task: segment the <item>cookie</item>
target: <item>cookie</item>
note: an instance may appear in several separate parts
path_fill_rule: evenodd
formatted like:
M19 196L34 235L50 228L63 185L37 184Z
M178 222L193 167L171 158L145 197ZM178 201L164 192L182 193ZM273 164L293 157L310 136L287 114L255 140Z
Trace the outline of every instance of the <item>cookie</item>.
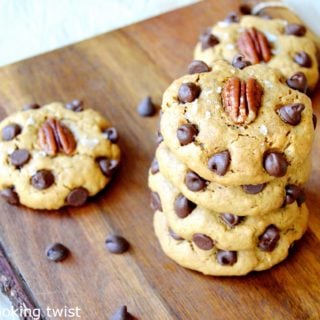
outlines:
M301 201L297 200L278 209L259 216L240 216L228 211L217 212L208 210L198 206L187 198L167 180L159 173L153 175L149 175L149 185L151 190L159 196L162 210L172 230L181 237L185 239L192 239L193 235L201 233L205 235L211 239L219 249L228 251L251 250L255 249L259 238L269 226L275 225L280 233L286 231L299 217L305 209L304 199Z
M1 195L11 204L21 204L34 209L58 209L66 205L79 206L83 204L89 196L93 196L105 187L119 163L120 157L120 150L116 143L118 137L117 132L106 119L92 109L83 109L80 103L66 104L55 102L39 108L29 108L11 115L4 119L0 124L0 130L2 134L0 145L0 183Z
M290 191L290 186L294 185L299 188L307 181L311 168L311 158L307 158L302 167L296 172L290 172L290 175L276 179L257 185L226 186L213 182L208 181L204 184L204 188L200 190L193 190L198 180L193 180L189 183L188 178L192 173L186 165L177 159L163 142L158 147L156 153L156 158L157 170L154 170L155 166L153 164L150 174L160 171L171 184L175 186L186 197L198 205L206 209L219 212L230 212L240 216L261 215L279 208L283 205L286 197L286 193Z
M211 72L188 75L174 81L164 93L162 106L161 133L165 143L176 157L205 180L212 181L228 186L234 186L265 183L298 171L305 163L310 154L314 133L312 117L312 107L310 99L302 93L292 89L282 82L280 73L262 64L253 65L240 70L223 61L215 62Z
M308 212L307 207L302 205L300 214L293 224L285 230L279 232L272 226L262 234L256 243L256 248L249 250L231 251L221 250L218 245L211 241L202 234L195 234L192 239L184 239L171 231L165 214L160 211L156 211L154 218L154 229L161 246L166 255L182 266L190 269L195 270L207 275L224 276L237 276L244 275L252 271L259 271L268 269L285 259L287 257L289 249L293 242L301 238L307 227Z
M302 72L307 80L307 85L310 89L314 88L318 80L318 66L316 56L316 47L308 32L304 26L294 25L290 24L286 21L278 19L267 20L256 16L244 16L239 22L223 21L218 23L213 27L207 30L202 34L194 52L194 58L205 62L210 66L214 65L215 61L222 59L232 62L239 67L242 68L246 66L242 58L234 58L239 54L243 55L246 61L248 61L252 64L261 63L266 63L270 68L278 69L286 80L290 79L293 75Z

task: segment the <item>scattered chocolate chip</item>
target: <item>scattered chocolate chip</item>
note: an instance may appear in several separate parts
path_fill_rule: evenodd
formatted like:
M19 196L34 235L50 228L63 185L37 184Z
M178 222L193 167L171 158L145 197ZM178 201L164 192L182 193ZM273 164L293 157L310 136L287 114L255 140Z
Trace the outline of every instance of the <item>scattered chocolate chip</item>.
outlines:
M217 260L220 265L226 266L226 265L230 266L234 265L237 261L237 252L235 251L228 251L218 250L216 256Z
M124 237L117 235L111 235L109 236L108 236L105 242L106 247L109 252L117 254L121 254L129 250L129 243Z
M277 152L270 152L265 155L264 160L264 167L267 172L272 176L279 177L281 177L285 175L287 171L288 163L284 155L284 154Z
M264 182L263 184L249 185L242 185L242 189L245 190L243 191L249 194L256 194L260 192L265 188L266 184Z
M314 129L316 129L317 123L317 118L315 114L314 115L313 113L312 118Z
M201 43L201 46L202 50L209 49L207 48L213 47L218 44L219 44L219 40L215 35L211 34L211 29L207 29L206 31L201 34L199 39Z
M156 211L157 210L161 211L163 210L162 207L161 201L158 193L156 192L151 192L151 208Z
M243 69L248 66L251 65L251 62L247 60L246 61L244 55L238 54L233 58L232 62L232 66L239 69Z
M116 128L112 127L107 128L104 132L106 134L108 141L109 139L112 143L116 143L119 139L119 136L117 131Z
M80 112L84 110L83 105L83 101L75 99L76 100L74 100L70 102L65 104L65 108L75 112Z
M207 183L206 180L203 179L194 172L190 171L186 174L185 181L185 183L188 189L192 191L198 191L202 190L206 187Z
M80 187L78 188L76 188L71 191L70 192L67 197L66 201L68 205L76 207L83 205L86 201L89 195L89 193L86 188Z
M10 156L10 158L11 164L17 167L20 167L27 163L30 159L31 156L28 150L24 149L16 149Z
M285 187L286 193L285 201L285 205L291 204L296 201L300 207L302 203L305 202L305 195L303 189L296 185L290 184Z
M118 167L120 162L118 160L114 159L109 159L105 157L101 157L96 159L102 172L106 177L110 178L114 173Z
M188 83L183 83L180 87L178 93L178 98L180 102L184 103L191 102L198 98L200 94L201 90L199 86L194 83L190 82Z
M306 93L307 89L307 80L305 74L301 72L297 72L288 79L287 80L286 82L289 87L293 89L297 90L301 92Z
M30 104L25 104L22 109L24 111L35 109L39 109L40 107L40 105L36 103L28 103Z
M9 141L16 137L17 135L21 133L21 127L17 124L13 123L6 126L2 129L2 140L7 141Z
M175 200L174 205L175 212L179 218L184 218L188 216L194 209L196 206L196 204L195 204L186 198L184 195L180 194L179 194Z
M176 233L170 228L169 229L169 233L172 238L178 241L184 240L184 238L183 238Z
M220 176L224 176L227 171L231 160L230 154L228 150L215 154L209 159L208 164L208 168L215 173Z
M306 31L306 27L302 25L298 24L288 24L285 28L285 34L290 35L294 35L300 37L305 35Z
M243 219L244 218L230 213L222 213L221 212L220 217L228 226L232 228L233 227L239 224Z
M8 188L1 190L0 194L4 200L8 203L12 205L18 205L20 203L19 200L18 194L14 191L14 188Z
M150 170L152 174L155 174L159 172L159 164L156 158L154 158L151 165Z
M111 320L129 320L133 319L132 315L127 311L127 306L123 305L111 316Z
M239 18L236 12L230 12L226 17L224 20L225 22L230 23L235 23L239 22Z
M194 60L189 64L188 68L188 72L189 74L202 73L208 72L210 71L210 67L204 62L200 60Z
M250 6L247 4L242 4L239 6L239 10L241 14L246 15L251 15L251 6Z
M201 233L197 233L192 236L193 243L194 242L200 249L205 250L210 250L212 249L214 245L214 241L209 237Z
M46 249L46 255L49 261L60 262L64 260L68 257L69 253L69 249L62 244L60 243L55 243L51 245Z
M55 181L54 176L50 170L43 169L38 171L31 177L31 183L33 187L37 189L42 190L49 188L54 182Z
M156 111L155 105L154 105L150 96L145 96L139 103L137 109L138 114L143 117L148 117L154 115L154 114Z
M162 142L164 141L162 140L164 140L162 135L160 131L157 131L156 142L157 146L158 145Z
M277 112L280 117L284 122L294 126L298 125L301 121L301 114L304 109L305 109L305 105L301 103L296 103L292 104L283 106L277 110Z
M297 52L294 57L294 61L299 65L306 68L310 68L312 65L312 61L309 55L304 51L299 51L301 52Z
M259 236L259 240L258 247L263 251L270 252L274 250L280 238L279 229L274 225L269 225L265 230L262 235Z
M180 126L177 131L177 137L179 141L181 146L183 146L193 142L199 131L196 125L188 123Z

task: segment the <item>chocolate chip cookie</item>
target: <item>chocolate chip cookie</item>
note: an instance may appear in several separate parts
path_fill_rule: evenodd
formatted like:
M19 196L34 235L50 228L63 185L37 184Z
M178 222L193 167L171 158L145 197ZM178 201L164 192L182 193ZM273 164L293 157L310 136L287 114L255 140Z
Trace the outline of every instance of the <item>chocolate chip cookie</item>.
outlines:
M120 150L116 143L118 138L117 130L104 118L98 113L91 109L84 109L81 103L76 100L66 105L56 102L40 107L27 107L22 111L13 114L4 119L0 124L1 139L0 144L0 187L2 197L10 204L21 204L34 209L58 209L66 205L79 206L85 203L87 198L94 195L106 186L119 164L120 156Z

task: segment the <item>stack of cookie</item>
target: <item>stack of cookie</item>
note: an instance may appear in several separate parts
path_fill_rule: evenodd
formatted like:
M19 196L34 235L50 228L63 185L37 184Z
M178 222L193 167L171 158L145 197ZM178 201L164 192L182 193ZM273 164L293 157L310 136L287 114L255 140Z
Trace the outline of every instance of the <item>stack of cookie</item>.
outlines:
M270 68L264 64L233 66L223 60L215 62L210 68L206 63L195 61L189 67L190 74L173 82L163 95L161 126L162 137L149 173L149 185L152 191L151 202L155 211L154 224L156 234L165 253L182 266L212 275L242 275L254 270L268 269L285 258L291 245L302 236L307 226L308 211L302 186L308 179L311 166L310 154L314 133L315 122L310 99L303 93L293 89L288 85L281 72Z

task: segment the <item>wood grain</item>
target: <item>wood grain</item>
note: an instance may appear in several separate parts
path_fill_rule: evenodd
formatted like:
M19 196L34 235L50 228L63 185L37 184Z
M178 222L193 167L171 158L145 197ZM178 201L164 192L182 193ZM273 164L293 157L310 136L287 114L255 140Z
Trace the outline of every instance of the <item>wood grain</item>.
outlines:
M26 102L35 101L42 104L57 100L68 101L74 98L84 99L86 105L101 111L118 127L121 138L120 145L123 151L123 162L119 173L109 187L81 208L61 210L57 212L34 211L1 203L0 218L0 239L7 256L23 278L34 298L35 303L44 311L47 307L60 308L65 306L81 308L81 318L91 320L109 319L111 314L122 304L126 304L130 312L139 319L165 320L178 319L189 320L206 319L320 319L320 289L319 279L320 270L319 246L320 242L320 169L316 166L320 155L320 126L318 126L313 156L315 167L307 188L308 204L311 210L310 225L307 233L285 262L269 271L251 274L245 277L216 278L203 276L197 273L183 269L164 256L153 233L152 224L153 213L149 207L149 192L147 188L147 171L155 150L155 134L158 124L158 116L148 119L139 117L135 110L137 102L145 95L151 94L156 102L160 104L162 93L173 79L185 73L186 67L192 57L192 50L199 32L205 27L221 19L231 10L237 8L238 1L202 1L195 5L37 57L0 69L0 118L18 109ZM114 232L124 235L132 244L131 250L123 255L110 255L104 248L104 241L107 235ZM62 242L72 250L72 256L58 265L45 260L44 251L48 244L56 241ZM318 89L313 99L315 111L319 117L320 94Z

